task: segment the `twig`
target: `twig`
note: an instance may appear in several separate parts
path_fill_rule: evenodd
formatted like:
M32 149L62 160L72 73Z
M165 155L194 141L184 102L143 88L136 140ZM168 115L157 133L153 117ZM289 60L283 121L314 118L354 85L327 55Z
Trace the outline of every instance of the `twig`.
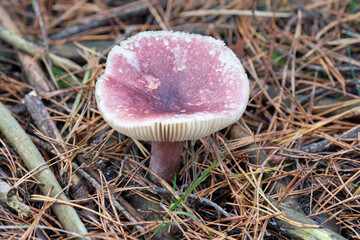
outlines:
M8 30L3 27L5 26L0 26L0 38L9 44L15 47L32 56L35 56L41 49L37 46L34 44L27 41L19 36ZM62 68L65 67L69 69L70 70L81 70L80 66L74 62L70 60L56 55L52 53L49 54L50 59L53 63L55 65Z
M301 147L300 150L306 152L313 153L320 152L324 150L332 147L336 145L327 140L323 140L318 142L317 142ZM344 133L334 135L334 138L338 138L340 137L345 139L352 138L356 138L358 135L360 131L360 127L359 127L346 134Z
M62 138L60 134L57 130L55 123L51 120L50 119L50 115L42 102L34 91L31 92L25 96L24 101L23 101L26 106L36 125L43 134L48 137L57 141L55 144L59 147Z
M341 66L336 66L337 69L342 72L348 72L352 70L359 71L360 71L360 66L353 66L343 65L339 65ZM309 64L304 67L311 70L319 71L324 72L326 72L325 71L324 67L316 65L310 64ZM301 64L306 64L302 62Z
M62 31L58 33L51 35L49 38L55 40L60 39L67 38L78 33L91 29L106 25L108 24L108 17L116 17L120 19L125 19L131 16L136 15L140 15L146 13L148 10L147 6L141 1L135 1L118 7L107 10L93 16L87 17L83 19L84 24L74 25L70 27L66 28Z
M103 189L96 179L95 179L92 177L84 170L75 163L73 162L72 161L72 165L75 170L84 178L91 183L94 188L97 189ZM138 221L137 219L130 214L129 213L114 197L111 197L111 200L108 194L104 194L106 199L113 202L116 209L122 213L132 222L137 223ZM145 233L145 231L143 227L139 225L135 225L135 226L140 232Z
M279 221L270 221L269 223L272 228L274 228L284 235L289 237L292 239L304 239L325 240L345 240L345 238L338 234L327 228L318 228L300 227L294 226L287 222L277 220ZM284 215L287 219L305 224L303 225L307 224L318 225L315 221L310 219L304 215L298 212L292 207L290 207L284 204L280 204L277 208L280 210L288 214ZM276 200L269 198L275 204Z
M11 64L17 66L22 66L17 62L16 62L11 59L1 56L0 57L0 62Z
M298 96L297 100L300 105L302 105L311 100L312 96L314 96L315 97L324 93L328 90L324 88L317 88L313 94L311 91L311 93L304 95L298 95Z
M46 166L46 162L34 144L30 139L23 129L1 102L0 103L0 130L15 148L27 167L30 171L34 169L41 168L42 166ZM53 203L52 208L61 223L66 230L83 235L88 234L87 230L77 214L74 208L68 205ZM58 194L59 194L58 199L69 202L68 198L62 193L62 189L52 172L49 168L45 168L34 176L41 182L40 188L44 194L51 193L52 198Z
M36 125L42 133L48 138L54 142L50 148L55 155L59 156L60 160L61 160L58 165L58 169L60 169L60 176L62 176L67 168L62 166L61 163L68 163L68 159L66 153L69 151L63 143L64 141L55 125L54 121L50 120L50 116L45 106L35 92L31 92L25 96L24 101L25 104ZM72 173L69 181L71 181L71 188L70 188L73 198L80 199L84 199L88 197L89 191L87 185L83 183L79 177L76 173ZM88 211L84 211L84 216L85 214L88 218L95 217ZM87 208L94 208L91 204L87 203ZM59 154L64 150L65 154Z
M140 215L136 214L136 210L131 207L127 201L120 196L119 196L117 201L116 199L112 197L111 201L113 202L116 209L120 212L124 214L129 220L130 221L136 223L139 221L144 221ZM83 178L90 182L92 186L96 189L103 189L97 180L94 178L73 161L72 162L72 166L75 170L77 175L78 174ZM30 136L34 143L54 154L56 154L50 144L36 137ZM145 232L143 227L139 225L134 226L141 232ZM108 194L105 194L106 199L110 200Z
M6 182L0 180L0 202L7 205L15 210L19 213L23 214L24 216L28 216L31 212L30 208L22 202L22 200L17 196L17 192L15 188L11 186Z
M32 3L34 10L34 11L36 15L39 20L39 22L43 39L43 43L45 50L46 60L51 70L52 65L49 54L50 54L46 31L45 26L40 10L39 5L37 0L33 0ZM50 74L50 76L53 76L53 74ZM53 78L52 80L55 82Z
M30 56L21 52L17 52L17 56L23 67L24 72L25 72L28 79L31 84L39 94L51 91L51 87L45 76L41 70L40 65ZM0 31L2 26L6 26L10 31L19 36L21 36L21 34L15 23L12 20L5 9L0 5Z
M292 16L292 13L284 12L273 12L259 11L255 10L254 12L250 10L243 10L225 9L221 9L219 10L199 10L189 11L183 12L178 15L181 17L189 17L198 16L219 15L226 15L247 16L253 16L253 14L257 17L270 17L283 18L287 18Z
M200 197L195 194L190 194L187 196L194 199L198 199L202 202L208 205L213 207L219 214L223 214L225 217L229 218L232 216L227 212L222 208L222 207L215 203L203 197ZM166 193L173 194L168 189L156 187L157 186L150 186L150 189L155 192L158 193ZM182 196L186 194L185 192L176 191L176 193L180 196Z
M255 0L252 0L251 12L253 17L253 19L256 25L262 34L262 36L264 36L268 41L272 43L273 42L272 39L269 38L265 30L258 20L256 15L255 13L256 11Z

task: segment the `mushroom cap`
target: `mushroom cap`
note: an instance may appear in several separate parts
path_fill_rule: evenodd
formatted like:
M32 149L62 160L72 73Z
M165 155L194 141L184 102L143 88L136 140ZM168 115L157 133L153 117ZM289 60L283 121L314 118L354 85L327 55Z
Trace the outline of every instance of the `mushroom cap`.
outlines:
M154 141L166 141L170 142L199 139L219 130L237 121L245 110L249 96L249 81L240 61L230 49L225 46L224 42L210 37L182 32L162 31L147 31L138 34L121 42L120 46L114 46L108 55L105 72L97 80L95 93L98 107L103 117L112 128L123 134L139 140Z

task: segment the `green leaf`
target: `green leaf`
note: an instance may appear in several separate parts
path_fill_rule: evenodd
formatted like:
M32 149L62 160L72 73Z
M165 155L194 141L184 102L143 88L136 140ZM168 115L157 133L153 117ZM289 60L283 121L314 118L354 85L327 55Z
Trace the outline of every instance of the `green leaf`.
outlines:
M357 0L346 0L346 2L350 5L348 6L351 13L355 13L353 12L358 8L359 4L359 1Z
M62 77L67 75L67 73L60 68L56 66L53 65L52 68L53 73L55 78L59 78L59 81L58 79L57 83L60 89L61 88L69 88L69 85L73 85L77 81L70 76L64 78Z
M280 50L279 52L276 48L273 52L272 57L271 56L272 61L275 61L274 65L280 67L278 66L283 66L284 64L285 66L286 60L282 58L281 59L277 59L281 56Z

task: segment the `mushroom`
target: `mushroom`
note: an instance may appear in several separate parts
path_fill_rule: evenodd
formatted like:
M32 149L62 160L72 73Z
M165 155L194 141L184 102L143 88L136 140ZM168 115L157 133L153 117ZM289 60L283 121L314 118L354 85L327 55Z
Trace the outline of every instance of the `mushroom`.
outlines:
M195 140L209 135L237 121L245 110L249 96L249 82L246 74L239 60L231 50L225 46L224 42L210 37L182 32L162 31L149 31L139 33L123 42L118 46L114 46L108 55L105 72L97 80L95 93L98 107L105 121L114 129L123 134L138 140L152 141L150 169L167 182L171 182L180 165L182 151L185 140Z

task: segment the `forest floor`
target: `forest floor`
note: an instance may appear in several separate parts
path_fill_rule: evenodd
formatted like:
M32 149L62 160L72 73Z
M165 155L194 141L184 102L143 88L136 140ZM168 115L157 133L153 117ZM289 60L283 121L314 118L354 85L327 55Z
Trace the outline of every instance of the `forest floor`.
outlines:
M279 0L216 0L184 1L177 0L99 1L80 0L22 1L0 0L0 239L73 239L80 236L96 239L360 239L360 137L360 5L358 0L309 0L301 1ZM149 30L174 30L206 35L223 40L241 61L250 80L250 99L246 110L239 122L208 137L185 143L181 165L175 185L163 183L156 185L150 180L148 170L151 146L149 142L138 141L116 132L104 121L97 107L94 93L96 80L104 70L107 53L112 46L137 33ZM4 112L4 108L10 110L11 115Z

